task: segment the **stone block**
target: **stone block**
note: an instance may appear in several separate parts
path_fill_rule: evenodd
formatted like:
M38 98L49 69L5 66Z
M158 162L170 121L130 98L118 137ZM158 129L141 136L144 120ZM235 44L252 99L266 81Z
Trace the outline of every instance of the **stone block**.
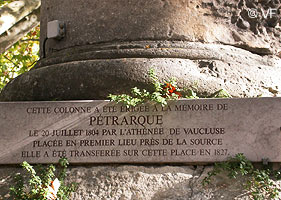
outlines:
M14 164L26 161L33 163L48 163L57 162L60 157L67 157L71 163L187 163L214 162L226 160L229 156L233 156L238 153L243 153L252 161L260 161L266 157L271 162L281 162L280 146L281 136L281 98L250 98L246 99L208 99L171 101L167 107L150 103L128 108L123 105L107 101L93 101L13 102L0 102L0 133L1 137L0 146L0 164Z

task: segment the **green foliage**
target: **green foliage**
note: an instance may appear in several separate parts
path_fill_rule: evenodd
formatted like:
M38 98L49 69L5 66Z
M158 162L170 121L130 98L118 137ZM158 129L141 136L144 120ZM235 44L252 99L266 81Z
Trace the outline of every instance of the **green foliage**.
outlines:
M256 169L253 165L244 155L240 153L230 158L226 162L215 163L214 169L208 173L208 176L203 179L202 184L206 185L211 183L211 178L222 172L227 172L229 178L236 178L239 176L247 176L248 180L246 186L245 184L245 189L249 190L252 199L257 200L272 199L277 198L281 190L277 188L273 180L281 180L281 175L280 177L281 171L275 171L271 169Z
M278 177L274 177L275 171L268 169L257 169L255 170L254 170L250 179L250 180L247 181L247 189L249 189L253 198L253 199L258 200L270 199L274 199L278 197L281 190L278 188L276 186L272 178L276 179Z
M5 5L14 1L15 0L1 0L0 3L0 8Z
M19 41L13 45L10 49L0 55L0 90L10 81L19 75L30 70L34 65L39 58L39 42L40 28L39 26L35 28L25 36Z
M186 89L185 92L186 96L185 94L185 98L190 99L199 99L200 98L195 91L196 90L190 89Z
M163 84L161 83L155 73L154 69L150 69L148 74L153 84L153 91L151 92L145 89L140 89L136 87L132 88L131 93L131 95L124 94L118 95L114 95L110 94L109 97L111 101L114 101L118 103L122 103L126 105L128 107L132 106L136 106L145 102L150 101L158 103L162 105L163 106L167 105L167 101L169 100L173 100L178 99L181 95L179 91L180 91L177 87L177 82L173 79L172 79L168 81Z
M60 186L57 192L57 199L62 200L68 200L71 193L77 190L77 184L75 183L65 184L66 173L67 167L69 164L66 158L61 158L59 161L58 172L56 173L56 167L53 165L44 166L42 165L37 165L35 168L26 162L23 162L22 167L27 171L28 175L27 177L17 173L14 179L15 185L10 188L10 193L14 200L46 200L48 195L52 194L51 193L50 187L56 176L60 182Z
M232 97L226 90L222 89L209 96L209 98L231 98Z
M232 178L236 178L239 174L244 175L248 174L253 170L253 166L251 162L247 160L245 156L242 154L238 154L234 156L236 157L232 157L228 160L224 162L215 163L214 168L211 172L209 172L207 177L205 177L203 181L203 185L209 184L211 180L212 177L215 176L223 171L229 172L228 173L228 177Z
M132 106L136 106L145 102L150 101L158 103L163 106L167 105L167 101L179 99L184 93L184 97L189 99L208 98L230 98L231 96L228 92L222 89L216 92L210 96L200 96L196 92L194 88L181 90L177 87L177 83L175 79L171 79L163 83L160 82L154 70L155 69L150 69L148 73L149 77L153 84L153 90L152 92L145 89L140 89L136 87L131 89L131 95L124 94L118 95L114 95L110 94L109 99L118 103L122 103L128 107Z

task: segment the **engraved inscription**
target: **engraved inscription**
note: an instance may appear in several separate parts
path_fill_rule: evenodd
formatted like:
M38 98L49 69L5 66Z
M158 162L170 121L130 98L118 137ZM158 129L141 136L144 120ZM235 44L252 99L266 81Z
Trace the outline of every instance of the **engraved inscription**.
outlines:
M20 103L0 103L0 111L4 110L8 115L0 122L1 128L0 133L2 138L1 145L0 164L11 163L19 163L23 161L47 163L56 162L59 157L66 157L73 163L98 163L159 162L212 162L225 160L230 156L240 152L247 153L256 160L261 159L255 157L258 149L265 152L267 146L272 147L271 143L281 140L280 129L280 124L277 119L281 118L280 109L273 109L273 105L280 105L280 98L276 98L268 103L270 111L266 110L266 99L259 99L247 99L243 100L235 99L219 100L215 99L197 100L186 100L171 102L165 107L155 104L145 104L134 107L128 107L110 102L102 101L52 102ZM257 113L266 113L269 119L272 115L272 120L267 120L261 116L257 117ZM259 119L263 119L262 123L256 123ZM281 160L276 153L277 159Z

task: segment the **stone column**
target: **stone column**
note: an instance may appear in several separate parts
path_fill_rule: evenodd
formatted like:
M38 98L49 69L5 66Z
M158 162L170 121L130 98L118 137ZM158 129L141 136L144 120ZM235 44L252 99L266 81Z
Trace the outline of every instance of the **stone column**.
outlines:
M0 95L0 101L39 100L100 99L105 99L109 93L128 92L132 86L149 87L150 80L147 76L147 71L151 68L155 68L159 78L163 80L173 77L177 78L181 87L193 86L201 93L209 94L224 87L233 97L252 97L260 95L271 96L280 95L281 84L280 35L280 15L265 19L260 15L256 17L248 16L248 10L255 7L257 10L280 7L280 0L259 1L233 0L199 0L195 1L181 0L42 0L41 23L41 45L46 37L47 22L54 20L60 20L66 23L66 36L61 40L48 39L45 46L46 54L31 71L20 76L7 85ZM200 183L212 168L211 166L135 166L131 165L95 166L88 166L72 166L70 170L70 180L79 183L79 189L71 199L121 199L125 200L134 199L144 200L179 199L226 199L245 198L249 197L249 193L245 193L243 186L245 180L239 177L235 182L224 174L215 177L211 185L206 188ZM0 166L0 179L5 181L0 186L0 198L8 197L8 190L11 179L10 174L15 174L21 170L15 167ZM43 44L40 51L43 52Z
M4 89L0 97L1 101L38 100L107 99L108 94L129 92L131 87L149 87L150 80L147 73L150 68L154 68L162 81L171 77L177 78L180 87L195 87L201 93L209 94L223 88L227 89L234 97L255 96L262 94L273 96L265 87L271 87L276 90L281 80L272 78L279 70L277 58L265 58L259 55L276 54L277 50L270 47L269 42L265 42L263 35L256 37L255 33L256 29L250 24L252 19L245 20L234 10L239 8L234 3L227 6L210 1L168 0L110 0L106 1L92 0L79 1L75 0L43 0L42 4L41 17L41 53L46 50L46 57L41 59L31 71L15 79ZM53 20L65 21L66 27L66 35L62 40L48 39L45 46L42 45L46 37L47 23ZM242 22L245 26L240 29Z

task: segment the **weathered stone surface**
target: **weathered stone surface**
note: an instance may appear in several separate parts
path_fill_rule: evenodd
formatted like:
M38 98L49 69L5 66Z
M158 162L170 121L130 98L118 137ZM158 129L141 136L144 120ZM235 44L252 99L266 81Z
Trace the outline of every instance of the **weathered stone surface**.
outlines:
M219 41L225 44L233 45L261 55L272 54L276 55L281 51L280 44L280 35L281 31L280 24L281 20L280 13L280 0L259 1L243 0L235 1L237 0L223 1L203 0L201 4L203 8L207 8L206 15L208 15L211 23L216 23L208 28L214 33L219 33L215 30L220 30L219 36L214 41Z
M22 19L29 15L31 13L35 10L39 8L41 4L41 1L39 0L30 1L26 0L20 0L13 2L8 5L1 7L0 14L0 35L7 31L14 25ZM24 10L23 8L24 6Z
M1 137L0 146L0 164L16 164L25 161L33 163L47 163L54 162L60 157L67 157L71 163L187 163L214 162L226 160L229 156L233 156L239 153L244 153L249 160L258 162L265 158L272 162L281 162L281 154L279 146L281 139L281 126L280 122L281 114L281 98L250 98L248 99L215 99L183 100L172 102L166 107L148 104L129 109L123 105L119 105L106 101L49 102L0 103L0 133Z
M48 40L46 44L46 58L42 59L32 71L14 80L5 88L0 96L0 101L43 100L105 99L111 93L127 93L131 87L149 85L150 80L146 77L149 68L155 67L161 81L173 76L178 79L181 87L188 87L196 85L199 93L210 94L224 87L233 97L279 96L281 92L281 59L277 57L280 53L280 28L278 24L280 20L280 15L264 17L269 9L279 8L278 1L271 1L266 4L242 0L229 2L205 0L197 2L173 0L162 1L158 0L150 1L117 1L112 5L106 6L108 2L92 1L81 2L65 0L59 2L51 0L43 2L42 8L41 31L41 41L45 38L47 21L58 19L66 22L67 31L65 39L59 40ZM259 16L252 18L248 16L251 8L256 8ZM60 12L62 7L65 12ZM71 15L67 13L76 13Z
M269 54L275 54L280 51L280 0L272 0L265 3L260 1L238 0L225 1L205 0L196 1L184 0L151 0L141 1L135 0L129 1L118 0L113 3L105 1L101 2L97 0L85 0L79 3L74 0L61 0L59 4L55 0L51 0L42 2L42 41L44 40L46 32L46 22L57 19L67 22L67 33L66 38L59 42L55 41L48 41L47 48L47 53L54 55L58 51L76 46L81 46L115 41L166 40L197 42L208 43L220 43L238 46L262 55ZM275 14L265 16L270 8L275 9ZM251 9L254 9L256 16L251 15ZM62 7L65 12L60 12Z
M210 185L203 187L201 183L203 179L212 168L207 166L142 166L120 165L90 166L85 167L81 166L71 167L68 172L68 181L80 183L77 193L73 193L71 200L115 200L119 199L126 200L228 200L232 199L241 200L247 200L251 199L249 194L244 188L246 179L240 177L236 179L229 179L224 173L220 174L216 177L214 177ZM11 200L8 194L9 186L12 182L12 174L23 171L15 167L6 168L0 166L0 199L4 199ZM276 183L281 190L281 181Z
M281 60L276 58L265 58L237 48L223 45L205 45L198 43L188 43L184 48L168 50L153 47L147 55L142 55L141 50L130 50L138 56L147 57L153 54L164 54L163 57L169 57L166 55L174 54L177 58L142 58L92 59L87 57L91 54L86 53L82 53L77 57L64 57L65 63L50 65L33 70L17 78L7 85L0 95L0 101L53 100L105 99L110 94L128 93L132 87L149 88L149 82L151 81L147 75L150 68L155 68L157 75L161 81L167 80L172 77L177 79L180 87L185 88L195 87L198 92L202 94L211 94L220 89L225 88L232 96L237 97L274 96L281 94ZM53 60L60 59L54 56ZM81 61L79 58L86 59ZM149 50L143 50L144 53Z

